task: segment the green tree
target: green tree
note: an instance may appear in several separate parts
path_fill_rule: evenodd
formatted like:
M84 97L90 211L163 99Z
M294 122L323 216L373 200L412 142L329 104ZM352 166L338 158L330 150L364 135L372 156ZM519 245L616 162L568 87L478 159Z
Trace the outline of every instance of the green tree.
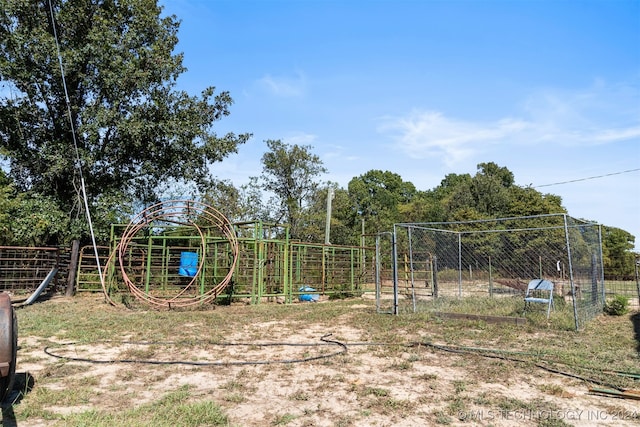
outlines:
M220 180L216 179L211 181L202 198L202 202L217 210L226 217L229 221L234 222L240 221L242 216L240 205L240 192L229 180Z
M316 243L324 243L326 231L326 214L328 191L332 187L333 194L330 224L330 243L337 245L360 245L360 226L355 224L356 214L347 191L339 187L337 183L329 182L327 187L318 188L309 199L309 204L302 212L299 228L299 240Z
M401 221L400 206L411 203L417 191L412 183L403 181L400 175L388 171L372 170L352 179L347 186L352 202L356 207L359 217L365 219L366 233L375 233L383 231L389 231L394 224Z
M460 175L453 173L446 175L441 181L439 185L432 190L430 192L434 200L441 208L440 221L448 221L452 213L459 209L457 208L465 207L471 204L470 187L472 177L468 174L462 174Z
M505 167L501 167L492 161L487 163L481 163L476 166L478 171L476 176L480 175L494 178L498 184L505 188L507 188L513 185L515 181L513 173Z
M472 179L470 190L474 201L475 209L482 214L491 217L497 217L504 216L508 210L510 201L508 190L514 183L514 175L505 167L500 167L492 162L487 163L480 163L477 167L478 171Z
M297 228L297 239L305 242L320 243L324 243L325 239L326 223L327 198L329 191L329 187L318 187L307 199L307 206L301 210ZM332 200L332 211L335 210L334 201L335 203L335 195ZM333 243L335 235L331 229L331 242ZM336 222L332 214L331 222L334 227Z
M435 222L443 220L443 213L442 206L436 198L433 192L416 191L415 195L408 202L401 204L398 208L400 220L402 222Z
M182 64L182 54L174 54L179 24L175 16L163 17L156 0L0 0L0 79L6 87L0 94L0 153L10 166L10 173L19 190L53 197L53 202L73 220L82 217L77 166L81 166L92 207L104 200L120 200L120 204L139 200L146 204L157 200L159 184L170 179L190 181L205 187L209 178L208 164L221 160L249 138L249 134L218 136L213 129L214 123L228 114L232 100L228 92L215 93L214 87L205 88L198 97L176 89L177 78L186 70ZM64 80L59 66L58 48L64 69Z
M566 209L562 205L562 197L551 194L543 194L531 187L525 187L513 186L509 188L509 196L510 202L508 212L508 216L517 216L540 215L562 213L566 213Z
M331 232L330 237L331 244L344 245L361 245L362 223L362 219L357 216L357 212L354 206L347 190L335 187L334 190L334 198L332 202Z
M471 179L471 174L458 174L452 173L446 175L442 180L439 186L434 190L440 199L445 199L449 195L453 193L462 185L470 185Z
M30 193L20 193L16 191L14 185L10 184L0 184L0 245L21 246L39 246L62 243L67 240L71 232L71 225L68 216L58 208L55 202L52 198Z
M264 201L260 185L257 177L250 177L249 182L236 188L229 180L215 180L211 181L202 198L203 202L218 210L231 222L248 222L260 220L266 222L275 222L274 218L269 214L273 210L270 206L271 200Z
M300 222L303 209L308 205L310 197L314 195L318 187L317 177L321 174L327 172L318 156L311 152L312 146L287 145L279 140L267 140L266 143L269 150L262 156L263 174L261 178L263 189L269 193L274 194L278 201L278 210L275 222L285 222L289 224L292 238L296 239L300 238Z
M434 198L439 199L444 208L445 215L449 221L458 221L504 217L536 215L567 212L562 206L560 197L550 194L543 194L530 187L523 188L515 185L514 174L505 167L501 167L492 162L477 164L477 172L475 176L450 174L443 179L439 187L433 190Z
M603 229L603 260L605 272L612 279L623 279L632 278L634 274L635 255L632 251L634 247L635 237L628 232L618 228L605 226Z

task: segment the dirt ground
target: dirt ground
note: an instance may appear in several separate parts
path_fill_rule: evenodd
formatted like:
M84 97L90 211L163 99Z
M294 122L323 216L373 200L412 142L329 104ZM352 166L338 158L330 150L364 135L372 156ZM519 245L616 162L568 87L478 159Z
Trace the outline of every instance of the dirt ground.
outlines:
M91 383L93 392L82 404L57 402L46 409L58 414L70 414L89 410L112 411L151 402L169 391L187 387L194 399L211 399L222 407L233 426L423 426L427 425L494 426L532 425L633 426L640 424L640 401L592 395L583 381L549 373L533 367L511 366L509 362L488 360L478 356L449 353L426 347L392 349L361 341L366 332L345 319L335 318L331 327L309 323L304 329L295 331L279 321L257 322L227 337L229 345L174 343L152 344L121 341L79 345L59 341L54 337L20 336L16 378L34 380L32 392L40 386L53 390ZM21 426L50 426L56 423L36 416L16 423ZM508 402L548 402L537 407L550 409L529 409ZM370 305L355 301L352 310L370 309ZM181 361L173 364L135 363L144 359L156 362ZM324 338L339 341L347 346L320 341ZM129 360L121 363L100 363L114 360ZM28 405L28 392L22 401ZM4 426L12 424L5 419Z

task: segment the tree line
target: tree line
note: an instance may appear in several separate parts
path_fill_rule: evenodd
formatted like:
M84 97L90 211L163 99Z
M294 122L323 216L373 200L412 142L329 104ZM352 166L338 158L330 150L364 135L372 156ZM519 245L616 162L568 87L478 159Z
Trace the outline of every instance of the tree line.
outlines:
M98 241L107 241L112 223L127 223L131 216L178 188L222 211L232 221L262 221L289 225L292 239L311 242L324 242L327 199L331 188L332 200L330 239L332 244L359 245L361 235L390 230L394 223L456 221L557 213L567 213L559 196L516 185L514 176L507 168L491 162L478 164L476 174L448 174L434 189L419 189L392 171L372 170L351 179L345 189L333 182L322 182L321 177L328 172L311 146L290 145L278 140L269 140L262 159L263 173L240 186L211 176L211 165L224 159L252 137L248 132L217 134L215 124L230 114L233 100L228 92L207 86L197 97L177 88L178 77L188 70L182 65L183 55L176 52L180 22L176 16L164 16L156 0L0 0L0 245L64 245L73 239L87 240L89 230L84 206L87 201ZM603 239L606 268L626 274L634 264L633 235L616 227L606 227Z

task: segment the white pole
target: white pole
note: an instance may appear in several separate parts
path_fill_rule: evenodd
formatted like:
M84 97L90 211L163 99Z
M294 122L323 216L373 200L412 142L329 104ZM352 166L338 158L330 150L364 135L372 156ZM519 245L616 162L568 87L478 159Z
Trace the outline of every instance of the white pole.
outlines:
M331 217L332 205L331 203L334 196L334 191L332 187L328 188L327 197L327 210L326 214L325 235L325 244L330 244L330 223Z

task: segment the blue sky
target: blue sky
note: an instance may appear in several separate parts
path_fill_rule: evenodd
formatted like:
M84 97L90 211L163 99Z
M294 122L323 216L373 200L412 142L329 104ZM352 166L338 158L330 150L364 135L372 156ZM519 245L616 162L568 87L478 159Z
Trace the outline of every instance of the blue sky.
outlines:
M217 123L218 134L250 132L254 137L235 154L212 167L215 175L239 185L260 174L266 139L278 139L290 144L311 145L330 173L321 179L337 182L345 189L350 179L373 169L392 171L422 190L433 189L449 173L474 175L480 162L494 162L514 172L516 184L561 196L570 215L625 229L635 235L640 249L640 1L607 0L597 1L468 1L371 0L367 1L307 0L163 0L164 14L175 14L181 21L178 49L188 70L180 77L179 86L195 95L209 85L229 92L234 100L230 116Z

